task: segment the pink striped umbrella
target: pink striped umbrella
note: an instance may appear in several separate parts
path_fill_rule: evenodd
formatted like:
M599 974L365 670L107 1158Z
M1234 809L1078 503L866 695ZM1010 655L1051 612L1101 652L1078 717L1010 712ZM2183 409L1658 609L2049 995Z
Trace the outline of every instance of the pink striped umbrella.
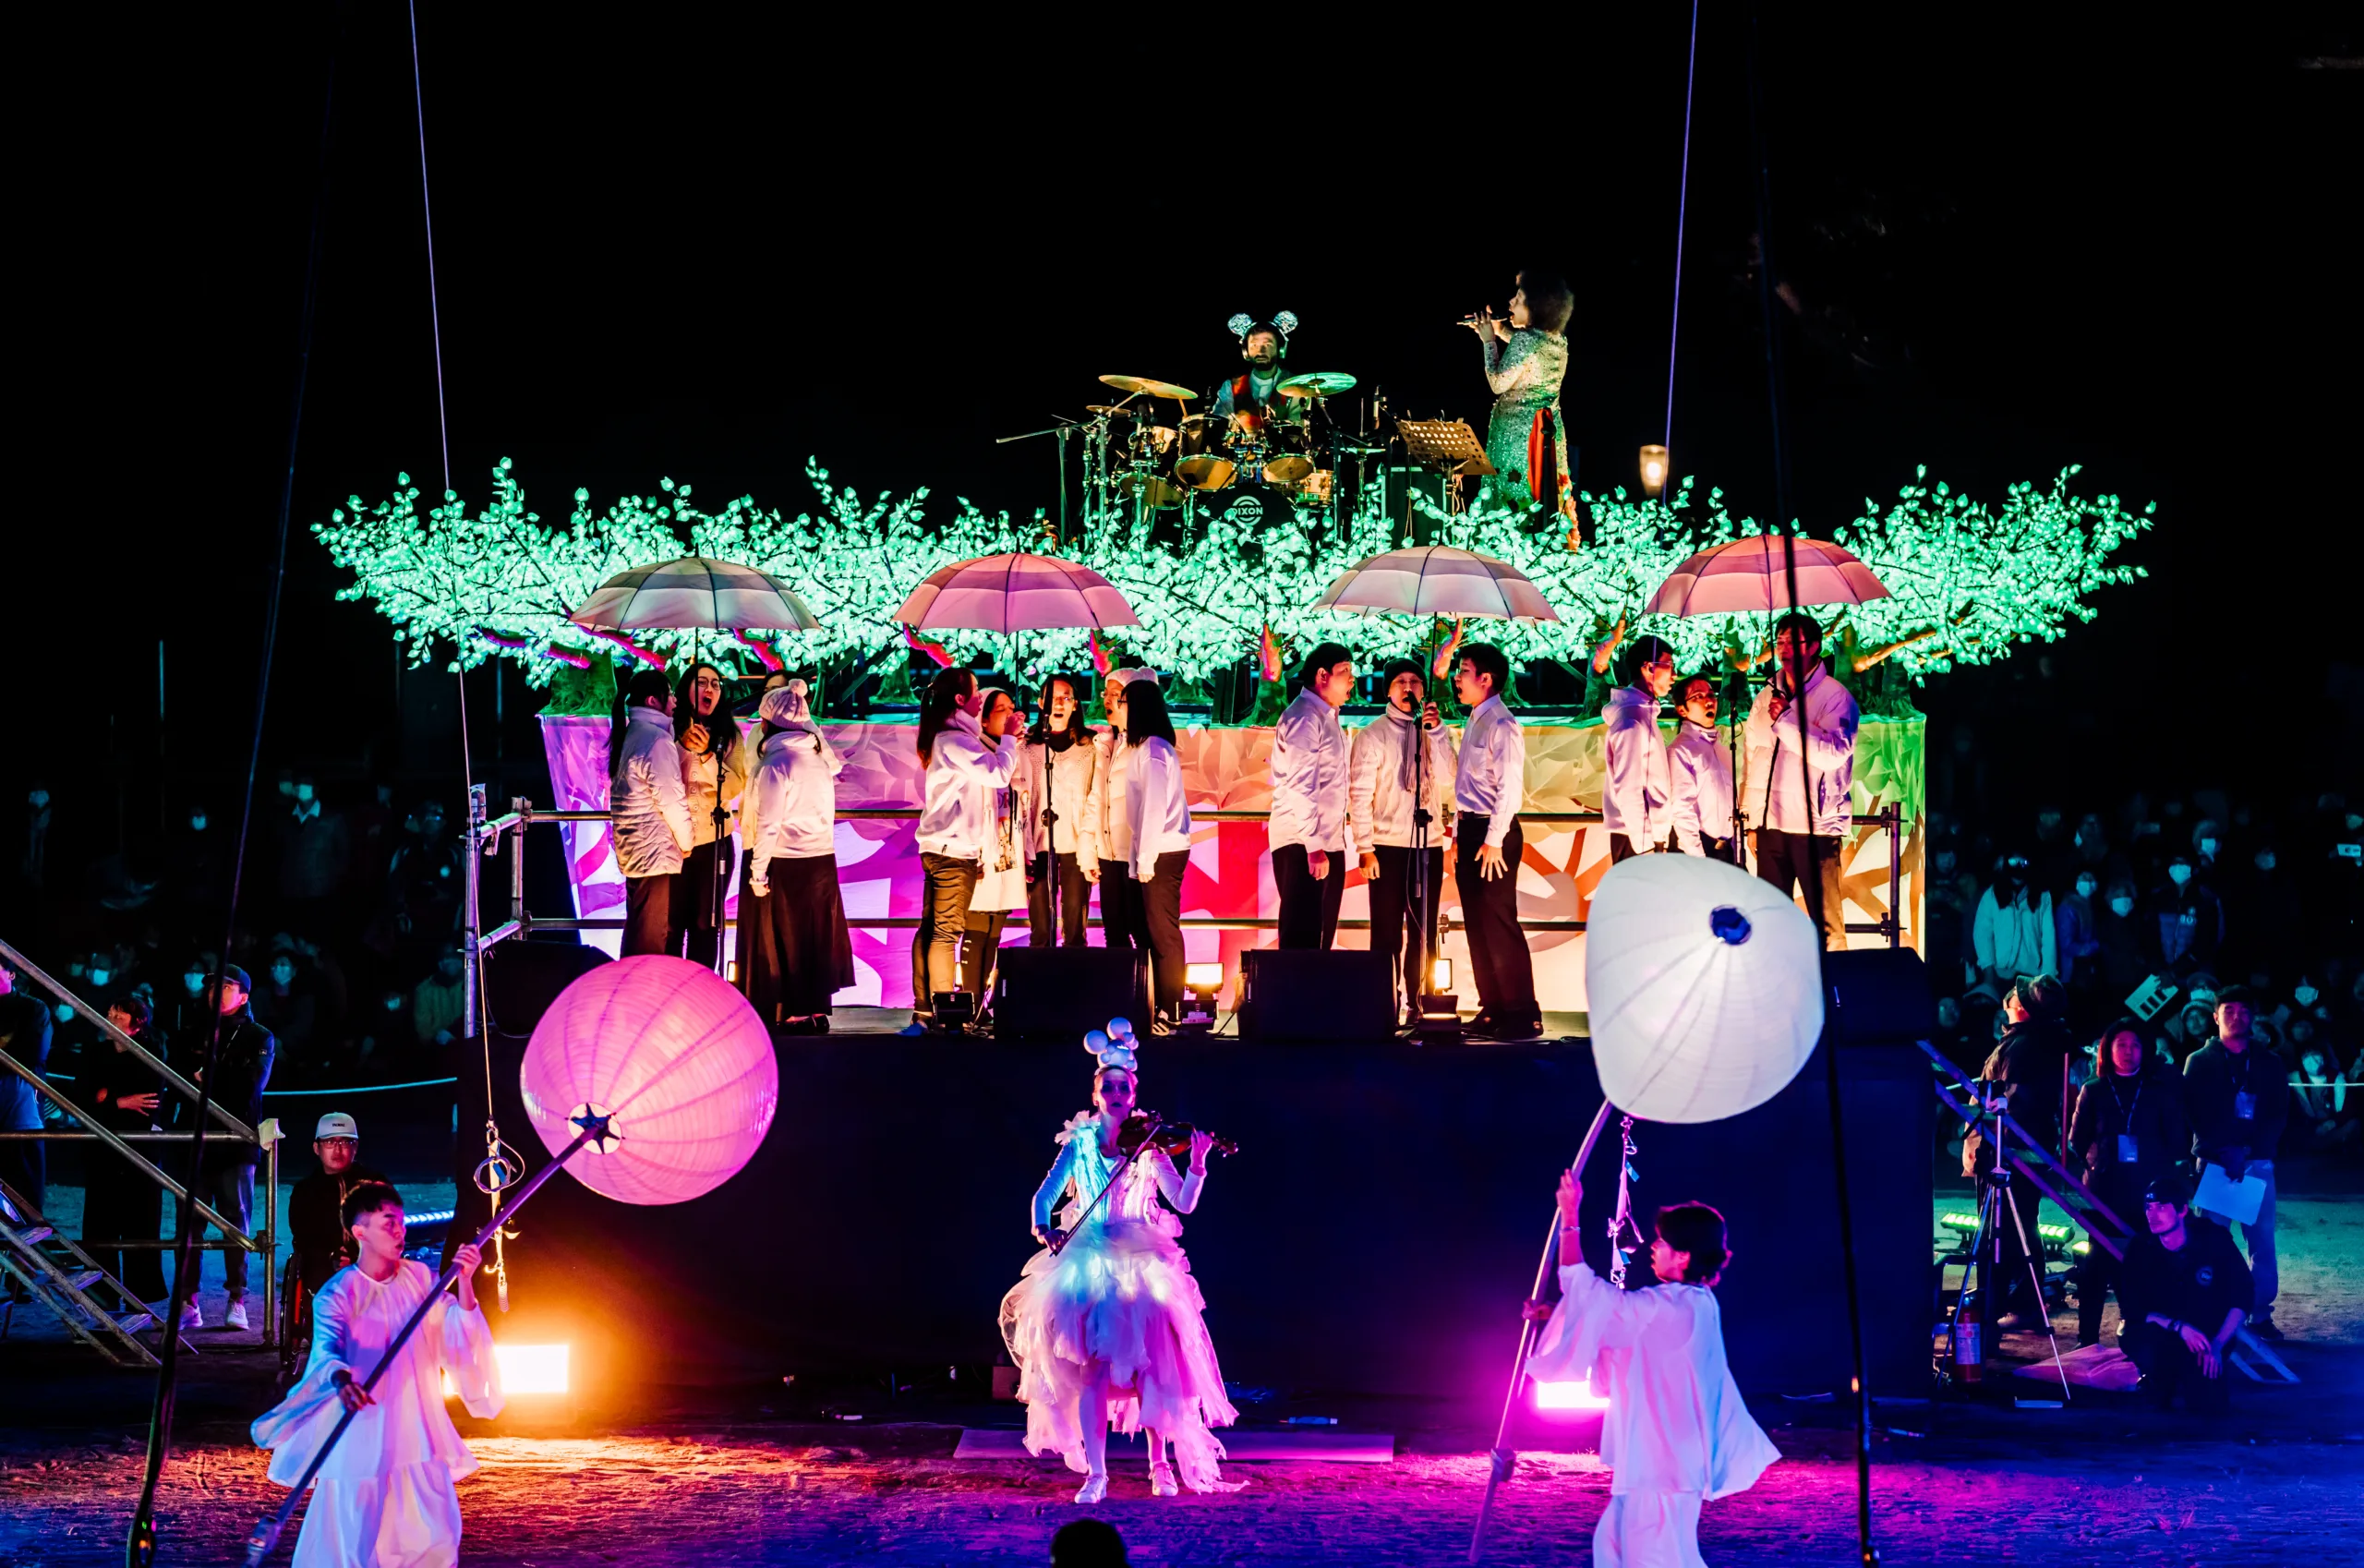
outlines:
M1017 551L964 561L937 569L911 592L895 614L895 621L921 629L971 629L1004 633L1071 627L1104 628L1140 623L1126 597L1098 573L1074 561Z
M1683 616L1738 612L1777 612L1807 606L1861 603L1889 596L1889 591L1862 561L1835 544L1815 538L1794 537L1798 605L1791 604L1783 543L1779 536L1753 536L1698 552L1681 564L1654 593L1645 610Z
M1429 546L1399 549L1370 557L1339 576L1312 608L1345 614L1405 614L1421 616L1473 616L1546 621L1560 619L1530 579L1506 561L1452 547Z

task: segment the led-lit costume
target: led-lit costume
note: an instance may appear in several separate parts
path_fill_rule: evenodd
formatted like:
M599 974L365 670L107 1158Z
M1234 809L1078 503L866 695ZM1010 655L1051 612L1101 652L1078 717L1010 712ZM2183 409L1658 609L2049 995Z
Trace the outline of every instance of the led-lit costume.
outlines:
M1540 499L1533 477L1542 460L1539 416L1549 410L1551 447L1562 497L1570 491L1567 443L1559 404L1560 391L1569 365L1569 345L1565 335L1526 326L1514 330L1506 342L1489 332L1482 338L1487 378L1496 396L1489 422L1485 451L1496 472L1485 484L1488 498L1524 507Z
M1020 1369L1019 1398L1029 1405L1025 1446L1035 1454L1058 1453L1079 1474L1090 1474L1077 1407L1092 1361L1109 1368L1108 1424L1128 1435L1146 1429L1172 1441L1179 1481L1199 1492L1236 1490L1219 1474L1224 1448L1210 1429L1236 1420L1202 1316L1205 1303L1177 1238L1204 1186L1203 1168L1184 1175L1153 1145L1124 1167L1116 1187L1089 1217L1084 1212L1123 1161L1104 1152L1100 1114L1085 1111L1070 1118L1056 1138L1061 1151L1031 1202L1035 1226L1053 1224L1074 1233L1062 1251L1038 1250L1001 1304L1000 1327L1012 1360ZM1129 1052L1120 1062L1104 1054L1104 1063L1132 1067Z

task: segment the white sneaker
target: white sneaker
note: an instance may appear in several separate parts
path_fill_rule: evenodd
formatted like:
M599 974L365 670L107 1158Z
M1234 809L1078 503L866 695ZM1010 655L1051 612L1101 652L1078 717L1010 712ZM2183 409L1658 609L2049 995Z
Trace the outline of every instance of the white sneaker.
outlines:
M180 1332L187 1332L201 1329L204 1325L199 1303L193 1297L185 1302L179 1323ZM168 1302L161 1305L157 1316L161 1319L164 1309L168 1309Z
M225 1318L225 1327L234 1330L244 1331L250 1328L244 1297L235 1297L229 1302Z
M1084 1483L1075 1495L1075 1503L1086 1505L1096 1503L1104 1500L1107 1491L1108 1478L1106 1473L1089 1474Z
M1154 1497L1177 1497L1180 1490L1176 1472L1168 1463L1161 1459L1152 1461L1150 1465L1151 1490Z

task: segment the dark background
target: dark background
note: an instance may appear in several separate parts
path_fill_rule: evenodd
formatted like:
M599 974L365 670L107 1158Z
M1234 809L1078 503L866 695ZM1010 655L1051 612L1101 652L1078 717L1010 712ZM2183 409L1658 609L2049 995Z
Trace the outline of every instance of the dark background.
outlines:
M419 12L453 485L474 501L504 454L549 518L581 484L601 503L667 476L798 510L808 454L866 492L926 486L1022 515L1052 501L1045 444L993 445L1097 398L1104 370L1209 383L1234 364L1230 313L1298 312L1293 368L1345 368L1410 412L1484 416L1477 348L1454 323L1530 263L1565 268L1578 292L1566 406L1586 489L1630 482L1635 445L1661 435L1688 17L1681 6L1430 20L1177 18L1138 38L1097 21L986 29L883 11L861 31L767 32L748 22L448 6ZM2263 767L2329 784L2353 769L2358 693L2334 557L2353 525L2357 71L2347 13L2331 6L2253 8L2217 22L1771 8L1763 24L1779 271L1803 307L1787 323L1798 513L1820 531L1911 480L1915 464L1984 499L2081 462L2079 489L2160 502L2159 527L2131 551L2149 579L2099 595L2092 626L1926 690L1935 748L1959 728L2029 765L1987 769L1997 814L2044 794L2198 788ZM72 716L4 750L9 813L36 774L58 793L63 854L138 841L188 792L232 804L260 644L329 61L336 82L316 349L298 466L266 764L317 766L333 802L369 775L457 797L451 678L404 672L385 620L354 603L305 527L350 493L379 499L405 470L434 490L441 471L408 30L400 7L374 4L61 19L29 53L18 229L26 412L9 613L33 704ZM1677 464L1757 516L1771 509L1740 7L1710 2L1703 14L1672 441ZM478 756L538 790L539 755L520 680L472 677ZM156 731L160 639L169 728Z

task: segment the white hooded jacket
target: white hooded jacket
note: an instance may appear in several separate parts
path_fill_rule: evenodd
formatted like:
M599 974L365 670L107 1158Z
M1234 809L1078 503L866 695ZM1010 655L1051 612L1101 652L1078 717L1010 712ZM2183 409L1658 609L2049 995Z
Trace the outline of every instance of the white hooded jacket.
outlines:
M693 840L693 827L681 777L680 749L674 738L671 717L659 708L640 705L628 709L626 735L609 784L615 853L622 874L630 879L679 873Z

